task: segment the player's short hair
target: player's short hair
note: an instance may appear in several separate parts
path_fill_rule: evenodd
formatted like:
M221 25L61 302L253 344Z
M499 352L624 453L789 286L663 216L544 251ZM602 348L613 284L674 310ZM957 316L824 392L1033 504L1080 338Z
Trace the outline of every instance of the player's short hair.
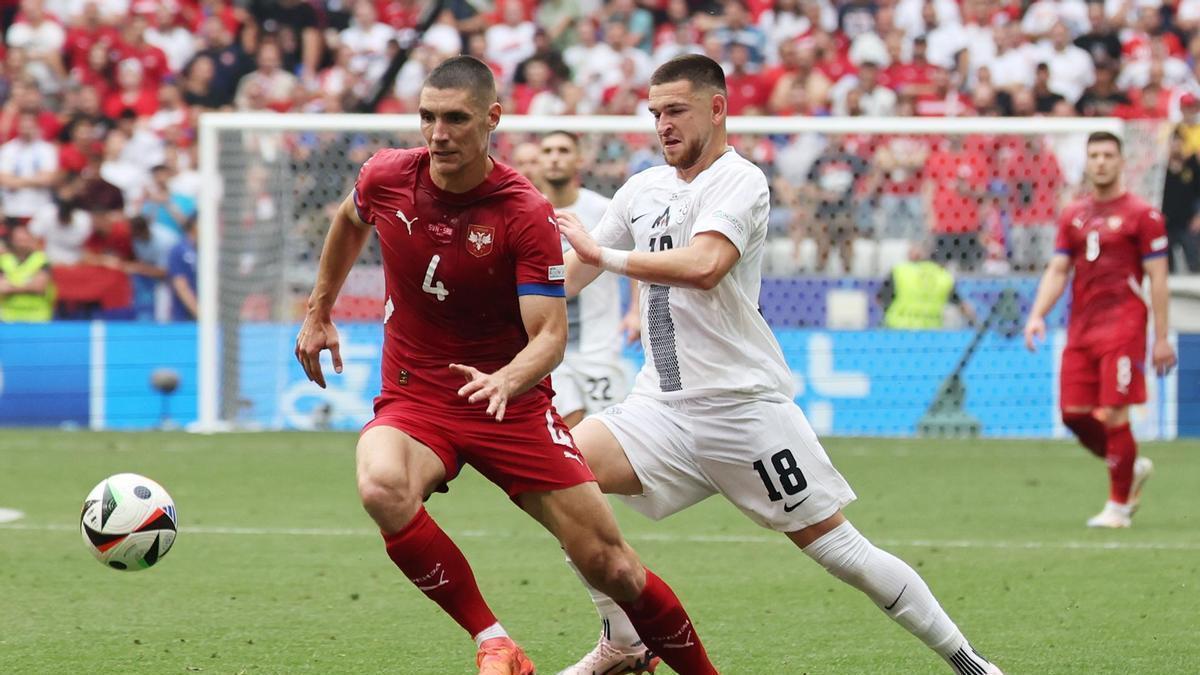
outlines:
M448 59L436 67L426 79L423 86L439 89L458 89L472 92L476 100L486 106L497 101L497 95L495 79L491 69L482 61L472 56L460 55Z
M568 138L577 149L579 146L579 137L576 133L560 129L556 129L544 134L543 139L549 138L555 136L563 136Z
M714 89L723 94L727 94L727 88L723 70L717 62L706 56L699 54L685 54L673 58L664 63L655 70L650 79L650 85L660 85L683 80L687 81L695 88L707 88Z
M1090 133L1087 139L1087 145L1102 142L1112 142L1116 144L1120 155L1123 151L1123 144L1120 138L1116 135L1110 132L1104 131L1098 131Z

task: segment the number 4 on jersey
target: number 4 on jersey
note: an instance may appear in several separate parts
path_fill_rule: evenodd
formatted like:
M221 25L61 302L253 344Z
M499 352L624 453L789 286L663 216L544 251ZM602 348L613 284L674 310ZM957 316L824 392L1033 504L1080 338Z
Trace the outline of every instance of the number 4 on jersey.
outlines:
M432 258L426 271L422 287L423 291L436 296L439 301L444 301L450 292L446 289L441 281L433 282L435 272L437 267L440 262L440 255L434 255Z

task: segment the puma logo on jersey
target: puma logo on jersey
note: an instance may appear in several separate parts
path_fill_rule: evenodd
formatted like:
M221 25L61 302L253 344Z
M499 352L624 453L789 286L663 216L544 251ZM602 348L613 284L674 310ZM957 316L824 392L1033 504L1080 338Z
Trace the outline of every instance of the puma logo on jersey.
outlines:
M1114 215L1108 217L1107 222L1108 227L1112 230L1119 230L1123 222L1122 217Z
M445 572L442 568L440 561L430 573L422 577L410 579L410 581L416 585L419 590L426 591L432 590L449 583L449 581L446 577Z
M565 458L574 460L580 463L580 465L583 465L583 460L578 454L563 450L563 454Z
M396 211L396 215L400 220L404 222L409 235L411 236L412 232L412 224L419 220L419 217L415 217L410 220L401 210L397 209Z

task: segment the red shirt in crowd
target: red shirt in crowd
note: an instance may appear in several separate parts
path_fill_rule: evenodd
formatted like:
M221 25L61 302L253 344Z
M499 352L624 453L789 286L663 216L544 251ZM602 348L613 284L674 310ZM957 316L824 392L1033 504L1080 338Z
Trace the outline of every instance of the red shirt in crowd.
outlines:
M764 111L774 85L759 73L735 73L726 76L728 108L730 115L741 115L749 108L757 108L760 112Z
M948 145L937 149L930 155L925 165L925 176L933 188L932 204L934 215L933 231L946 234L958 234L978 231L980 227L979 196L986 187L990 173L987 156L983 153L964 145L956 149Z

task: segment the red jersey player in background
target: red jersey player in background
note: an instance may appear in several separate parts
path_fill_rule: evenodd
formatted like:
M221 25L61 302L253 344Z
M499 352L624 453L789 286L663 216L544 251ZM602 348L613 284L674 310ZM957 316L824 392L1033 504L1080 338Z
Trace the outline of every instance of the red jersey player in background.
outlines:
M357 482L362 504L381 529L389 556L405 575L476 640L480 675L532 674L534 666L506 633L482 597L465 557L421 505L466 462L507 492L516 503L553 533L591 583L616 597L647 644L680 673L715 673L682 605L668 586L645 568L620 534L610 507L551 402L550 372L562 359L567 338L563 258L553 208L524 177L487 156L490 135L501 117L492 71L476 58L450 58L430 74L420 94L419 116L427 148L382 150L364 163L353 193L345 200L331 222L305 321L297 338L296 355L310 379L325 387L319 353L329 348L336 373L341 371L338 334L330 318L330 308L373 226L377 230L383 254L386 292L382 391L357 445Z
M1086 172L1091 184L1091 193L1067 206L1060 216L1054 254L1039 285L1037 295L1024 332L1027 347L1033 351L1046 334L1044 318L1063 293L1070 271L1074 270L1068 340L1062 355L1060 400L1063 422L1093 454L1107 461L1111 494L1102 512L1087 521L1088 527L1129 528L1143 485L1154 467L1148 457L1137 458L1137 446L1129 427L1129 405L1146 402L1145 361L1147 306L1141 291L1143 276L1149 276L1155 335L1151 361L1157 375L1164 375L1176 364L1176 355L1168 340L1167 240L1161 212L1125 190L1121 178L1123 163L1121 140L1109 132L1091 133L1087 143Z

